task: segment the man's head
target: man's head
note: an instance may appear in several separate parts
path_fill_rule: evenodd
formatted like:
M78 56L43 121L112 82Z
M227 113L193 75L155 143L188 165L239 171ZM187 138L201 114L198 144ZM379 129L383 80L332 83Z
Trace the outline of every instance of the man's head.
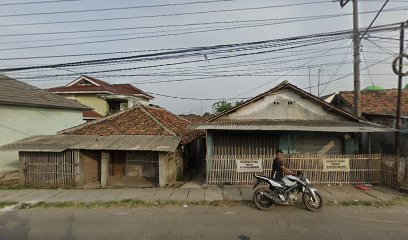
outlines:
M276 157L277 159L282 161L283 159L284 161L284 155L282 150L279 149L275 151Z

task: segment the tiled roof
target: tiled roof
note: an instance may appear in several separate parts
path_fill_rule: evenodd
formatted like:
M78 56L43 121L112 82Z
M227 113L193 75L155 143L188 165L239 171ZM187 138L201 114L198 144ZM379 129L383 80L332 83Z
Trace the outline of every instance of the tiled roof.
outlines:
M385 89L387 90L367 91L361 91L361 106L362 112L368 114L391 115L395 115L396 111L397 93L397 89ZM407 115L408 113L408 90L402 90L401 106L401 110L402 114ZM351 91L345 91L338 94L349 103L352 108L354 105L354 93Z
M193 123L202 123L208 120L210 117L201 116L192 114L188 114L190 115L178 115L181 117Z
M0 75L0 104L16 105L27 106L35 106L51 108L66 109L86 110L91 108L81 104L74 100L64 98L55 94L42 89L38 88L17 80L13 79L3 75Z
M130 84L110 84L106 82L92 77L87 76L83 76L80 78L88 79L96 83L101 86L91 85L81 85L75 84L71 85L69 84L65 86L56 87L48 89L48 91L56 93L60 93L81 92L104 92L113 94L130 95L142 95L145 97L150 99L155 97L150 95L136 87Z
M85 110L87 111L83 111L83 118L86 119L96 119L101 118L104 116L99 113L93 110Z
M66 130L60 133L74 135L153 135L181 136L182 140L182 144L186 144L190 142L203 134L203 131L190 129L191 122L188 121L166 110L161 108L139 105L132 108L104 118Z

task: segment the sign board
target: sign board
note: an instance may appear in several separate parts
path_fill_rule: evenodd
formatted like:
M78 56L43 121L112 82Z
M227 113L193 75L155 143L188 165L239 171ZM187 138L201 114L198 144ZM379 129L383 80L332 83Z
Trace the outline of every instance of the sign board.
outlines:
M249 160L237 159L236 158L237 172L263 172L262 161L261 159L252 160L254 159Z
M350 159L346 158L336 158L332 159L326 158L321 160L323 161L323 171L327 172L328 171L340 171L349 172L350 170Z
M388 167L394 167L395 161L385 161L385 165Z

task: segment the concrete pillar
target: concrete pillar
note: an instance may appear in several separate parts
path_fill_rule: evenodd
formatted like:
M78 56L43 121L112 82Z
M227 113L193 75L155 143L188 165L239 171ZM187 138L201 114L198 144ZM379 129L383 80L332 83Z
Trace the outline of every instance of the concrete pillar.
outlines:
M159 153L159 186L162 187L166 187L164 186L175 184L177 176L177 174L176 153L172 153L162 152L164 153Z
M167 159L168 158L167 153L159 153L159 185L160 187L164 187L166 185L167 181L166 177L167 177L166 171Z
M19 181L20 185L25 185L26 181L25 183L25 160L23 156L23 153L21 152L19 152Z
M102 151L101 156L101 188L105 188L107 187L109 171L109 167L108 169L110 159L110 155L108 151Z
M207 145L206 154L206 156L209 157L213 156L214 143L213 136L211 132L207 132L206 139L207 137L206 141Z

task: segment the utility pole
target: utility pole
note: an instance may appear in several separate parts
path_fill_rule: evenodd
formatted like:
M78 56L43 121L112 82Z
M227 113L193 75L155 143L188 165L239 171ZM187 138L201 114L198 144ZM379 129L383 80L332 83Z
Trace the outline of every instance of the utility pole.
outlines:
M309 92L311 93L312 92L311 79L311 67L308 67L309 73Z
M360 40L361 42L360 36L359 21L358 0L340 0L340 5L342 8L348 3L351 1L353 2L353 33L354 55L354 106L355 114L357 117L361 117L361 105L360 82Z
M318 72L318 85L317 94L319 98L320 96L320 76L321 70L319 67Z
M361 117L361 105L360 84L360 37L358 9L358 0L353 0L353 32L354 54L354 98L355 114L357 117Z
M405 24L407 23L401 23L400 36L400 46L399 55L397 59L396 59L398 62L398 89L397 100L396 121L395 126L396 130L395 135L395 149L397 173L397 182L399 181L398 176L399 176L398 171L399 173L400 159L400 140L401 118L401 106L402 84L402 77L404 76L403 69L404 47L404 42ZM394 73L396 68L395 64L397 63L395 60L393 64L394 69ZM405 170L405 177L407 173L407 167Z

